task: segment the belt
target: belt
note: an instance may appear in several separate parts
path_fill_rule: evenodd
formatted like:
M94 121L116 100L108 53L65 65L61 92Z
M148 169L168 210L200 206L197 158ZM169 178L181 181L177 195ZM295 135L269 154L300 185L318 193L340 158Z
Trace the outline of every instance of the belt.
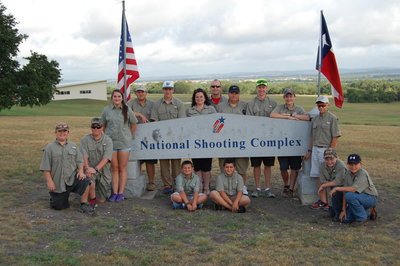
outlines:
M326 146L322 146L314 145L315 146L318 148L328 148Z

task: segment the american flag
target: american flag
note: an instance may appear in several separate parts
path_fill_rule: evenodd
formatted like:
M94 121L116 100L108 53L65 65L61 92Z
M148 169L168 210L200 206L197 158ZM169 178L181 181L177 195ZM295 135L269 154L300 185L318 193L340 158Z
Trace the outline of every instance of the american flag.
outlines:
M140 77L135 56L132 42L125 15L123 10L122 19L121 35L119 53L118 78L118 88L124 93L126 102L130 100L131 96L130 89L130 84Z

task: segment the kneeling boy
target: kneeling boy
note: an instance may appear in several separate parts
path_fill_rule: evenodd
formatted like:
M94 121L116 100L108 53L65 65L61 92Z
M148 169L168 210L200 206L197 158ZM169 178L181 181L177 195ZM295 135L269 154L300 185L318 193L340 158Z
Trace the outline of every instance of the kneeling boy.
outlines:
M347 162L348 166L348 170L345 176L344 187L335 187L330 193L331 196L340 191L344 193L342 205L342 211L340 215L340 221L347 223L352 223L353 226L358 226L362 225L368 221L368 218L374 220L378 217L375 208L376 206L378 193L374 184L373 183L371 178L366 170L362 168L361 157L357 154L349 154ZM335 201L333 201L334 206L335 208Z
M182 163L181 168L181 172L176 178L176 191L171 196L172 205L174 209L179 208L187 208L188 211L194 211L198 208L201 208L206 200L207 200L207 196L203 193L199 193L200 189L200 179L194 172L193 162L187 160Z
M90 180L84 173L83 166L82 154L74 143L68 140L69 132L69 126L64 123L56 124L55 132L56 140L48 144L44 149L42 160L40 165L40 169L44 174L49 192L50 196L50 206L55 209L58 210L69 208L69 194L72 192L79 194L81 197L81 204L79 210L81 212L94 212L94 208L89 206L88 199Z
M222 206L232 211L245 212L246 208L250 203L250 197L243 195L243 191L244 183L242 177L235 171L235 167L234 160L230 159L226 159L223 165L224 169L224 173L222 173L217 177L216 182L216 189L210 193L210 197L213 202L218 206Z

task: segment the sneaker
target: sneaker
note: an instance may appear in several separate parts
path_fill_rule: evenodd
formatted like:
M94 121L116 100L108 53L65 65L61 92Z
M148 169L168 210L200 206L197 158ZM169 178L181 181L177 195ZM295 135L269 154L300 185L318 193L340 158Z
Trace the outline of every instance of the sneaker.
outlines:
M124 195L122 194L117 194L117 198L116 198L115 202L121 202L125 200Z
M255 189L257 190L254 190L251 196L255 198L259 197L261 192L261 190L259 189Z
M114 194L114 193L109 197L108 201L113 202L115 202L117 198L117 195L119 194Z
M284 186L283 190L282 191L282 196L285 197L289 197L288 193L289 195L289 186Z
M266 197L271 198L275 198L275 194L272 193L270 189L265 189L264 194L265 192Z
M198 204L197 207L198 209L202 209L203 208L203 204Z
M215 203L214 204L214 210L218 211L223 210L224 207Z
M248 195L249 194L246 186L244 186L243 189L243 195Z
M325 204L326 205L321 208L325 211L330 211L330 207L331 208L329 205Z
M156 185L153 183L148 183L147 186L147 191L152 191L156 190Z
M95 212L95 210L94 206L90 206L90 205L86 203L82 203L84 204L81 204L78 210L79 212L84 213L91 213Z
M172 187L173 186L165 186L163 190L162 191L163 194L171 194L173 192Z
M375 207L374 208L370 208L370 220L374 220L372 221L376 220L378 215L377 214Z
M354 221L349 225L352 227L359 227L365 225L368 221L368 219L365 219L361 221Z
M173 201L172 206L172 208L175 209L184 209L185 205L182 203L174 203Z
M246 212L246 208L244 206L240 206L238 210L237 209L237 213L245 213Z
M319 200L317 201L310 206L311 209L315 209L315 210L323 208L328 205L320 200Z
M94 207L95 208L99 207L98 206L98 204L96 202L96 198L93 198L95 199L91 199L89 202L89 205Z

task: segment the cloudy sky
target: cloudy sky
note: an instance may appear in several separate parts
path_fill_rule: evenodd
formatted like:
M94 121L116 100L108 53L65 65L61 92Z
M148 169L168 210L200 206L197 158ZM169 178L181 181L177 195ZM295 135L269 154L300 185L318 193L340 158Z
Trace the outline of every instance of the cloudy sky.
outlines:
M399 67L400 57L400 0L394 0L242 0L126 0L126 14L141 76L146 79L156 76L211 74L220 74L236 72L303 70L310 70L314 68L319 37L320 25L320 10L324 11L339 68L346 69L385 67ZM104 79L116 79L122 5L120 0L0 0L19 22L17 26L21 33L29 34L29 38L20 47L20 57L28 56L31 50L44 54L60 63L64 81L84 81Z

